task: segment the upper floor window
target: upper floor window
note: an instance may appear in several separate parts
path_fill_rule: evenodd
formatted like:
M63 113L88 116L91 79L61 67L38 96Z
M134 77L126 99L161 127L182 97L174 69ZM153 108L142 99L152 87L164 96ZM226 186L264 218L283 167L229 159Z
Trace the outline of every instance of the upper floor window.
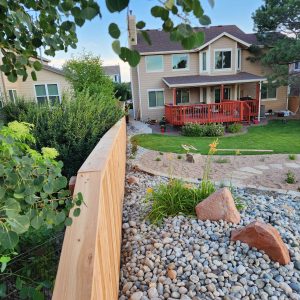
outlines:
M9 97L10 101L14 102L14 104L17 99L17 93L15 89L9 89L8 92Z
M206 52L202 52L202 71L207 71L207 52L205 51Z
M239 47L237 50L237 70L241 70L241 50Z
M155 55L151 56L146 56L146 71L149 72L159 72L163 71L163 56L161 55Z
M152 91L149 91L148 93L149 107L152 108L156 107L160 107L164 106L164 91L162 90L156 90Z
M189 103L190 93L191 92L187 89L177 89L176 92L176 104L178 104Z
M174 70L181 69L188 69L188 54L175 54L173 55L172 56L172 65Z
M294 68L295 70L299 70L300 72L300 61L296 62L295 61Z
M261 99L276 99L276 87L272 85L266 83L262 83L261 90Z
M60 98L58 90L58 85L56 84L38 84L40 85L35 85L35 89L37 102L41 104L49 102L53 105L56 101L60 101Z
M217 50L216 52L215 50L215 69L221 70L224 69L230 69L231 67L231 51L229 50L224 50L226 51L220 50L222 51Z

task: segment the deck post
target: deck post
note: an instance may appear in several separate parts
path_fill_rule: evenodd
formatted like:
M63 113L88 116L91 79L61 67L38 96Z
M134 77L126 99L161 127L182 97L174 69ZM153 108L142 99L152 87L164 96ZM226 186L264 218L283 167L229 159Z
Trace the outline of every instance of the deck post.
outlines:
M260 122L261 104L260 106L261 102L261 81L257 83L256 88L256 94L258 106L258 122Z
M173 105L176 106L176 88L173 88Z
M221 93L220 91L221 96L220 94L221 99L221 102L225 101L224 100L224 86L222 83L221 88Z

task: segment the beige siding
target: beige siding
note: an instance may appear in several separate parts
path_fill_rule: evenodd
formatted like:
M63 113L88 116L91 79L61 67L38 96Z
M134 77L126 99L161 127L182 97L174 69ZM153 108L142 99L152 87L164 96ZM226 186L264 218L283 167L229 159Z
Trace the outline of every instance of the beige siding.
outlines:
M140 88L141 107L141 111L140 116L143 121L150 119L161 119L164 114L164 107L149 108L148 101L148 91L157 89L159 90L163 89L164 91L165 104L172 103L173 94L172 93L172 89L169 89L162 79L163 77L191 75L195 75L199 74L199 59L198 53L189 53L189 70L176 70L176 71L172 69L172 55L164 55L164 70L161 72L146 72L145 56L142 56L140 63L138 66L138 71L140 82L135 79L133 85L135 86L139 84ZM199 102L199 89L195 89L195 91L191 91L190 99L192 103Z
M35 91L35 85L42 84L57 84L60 95L61 95L66 91L70 89L70 84L66 80L64 76L47 70L42 70L37 73L37 81L33 81L30 74L27 79L24 83L20 77L15 83L10 83L4 75L6 93L10 89L16 89L18 97L23 97L29 100L36 98Z
M288 108L287 105L287 87L279 87L276 92L277 100L262 100L260 104L265 105L266 111L271 109L274 111L285 110Z
M242 60L241 67L241 71L249 73L260 76L265 76L271 71L262 66L260 62L251 62L248 58L252 56L250 52L247 50L242 50L242 57L241 62Z
M236 72L236 56L237 42L227 37L222 37L210 45L209 50L210 48L210 70L211 74L209 75L220 75L235 74ZM223 49L227 49L232 51L231 56L231 70L216 70L214 69L215 65L215 51L219 49L221 50Z

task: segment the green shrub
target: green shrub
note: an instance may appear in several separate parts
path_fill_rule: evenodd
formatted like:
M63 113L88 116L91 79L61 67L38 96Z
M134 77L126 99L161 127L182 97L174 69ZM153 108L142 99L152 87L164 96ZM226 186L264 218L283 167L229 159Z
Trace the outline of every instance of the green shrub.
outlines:
M289 159L292 160L296 160L297 158L296 154L289 154Z
M206 198L215 191L215 186L211 182L207 181L202 181L199 187L193 186L177 179L171 179L168 184L162 184L157 187L147 194L146 202L151 206L151 210L147 217L151 222L155 224L160 224L164 217L175 216L181 214L188 216L191 215L195 215L195 206L204 199Z
M286 176L286 181L288 184L292 184L296 183L296 180L295 175L292 171L288 171L287 175L286 173L287 178Z
M221 124L216 124L214 123L203 125L192 123L186 123L182 128L182 134L185 136L202 137L206 136L211 137L221 136L224 135L224 126Z
M161 161L161 159L162 158L158 157L154 160L157 161Z
M239 123L234 123L230 125L229 124L227 131L231 133L238 133L242 131L243 127L243 125Z
M181 160L182 159L182 155L177 155L177 159Z

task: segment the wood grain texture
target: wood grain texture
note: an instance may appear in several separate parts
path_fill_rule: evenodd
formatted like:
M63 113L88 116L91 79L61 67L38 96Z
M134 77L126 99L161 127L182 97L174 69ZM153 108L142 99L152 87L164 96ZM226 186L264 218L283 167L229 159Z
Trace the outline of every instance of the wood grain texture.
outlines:
M86 205L81 205L81 213L79 217L73 219L73 223L66 231L52 300L87 300L91 299L110 300L118 299L122 218L122 210L124 194L126 155L126 125L124 117L105 134L91 153L78 172L74 195L81 191Z

